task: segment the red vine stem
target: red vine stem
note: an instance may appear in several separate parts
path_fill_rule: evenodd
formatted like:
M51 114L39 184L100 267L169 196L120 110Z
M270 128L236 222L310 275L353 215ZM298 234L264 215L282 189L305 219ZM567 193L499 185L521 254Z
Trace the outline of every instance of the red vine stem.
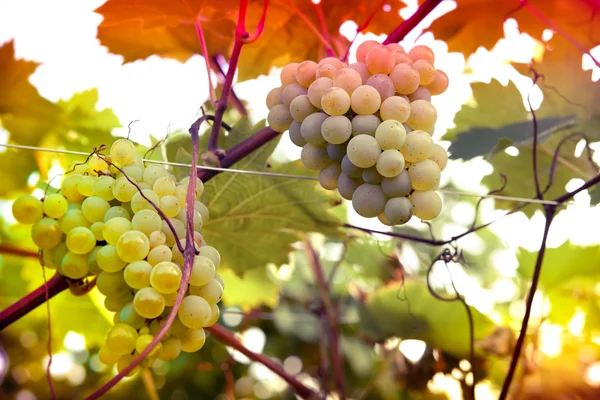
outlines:
M327 27L326 20L323 11L321 1L317 3L313 3L316 10L319 21L321 32L323 36L327 43L325 50L328 57L337 57L332 47L331 41Z
M217 54L211 58L211 62L213 69L217 74L219 78L220 83L225 81L226 72L222 64L224 60L223 55ZM230 105L234 107L241 115L246 116L248 115L248 111L243 103L238 97L235 92L233 88L231 90L231 97L229 101ZM223 127L224 126L225 122L222 122Z
M404 21L391 33L388 36L383 42L383 44L397 43L403 39L409 33L426 17L443 1L441 0L427 0L421 4L413 15Z
M38 252L32 250L16 248L13 247L0 244L0 254L8 254L26 257L39 258L39 256Z
M311 266L313 271L328 322L328 335L330 339L330 348L335 380L339 396L341 400L345 400L343 363L339 348L339 333L337 323L337 311L329 293L329 289L318 254L308 239L304 239L304 244L308 257Z
M306 399L318 399L320 395L303 384L294 377L286 372L283 367L265 355L256 353L247 348L229 331L225 328L219 325L214 325L205 329L219 341L224 344L233 348L252 360L260 363L264 365L279 376L295 389L298 395Z
M204 58L207 71L207 77L209 88L209 93L210 99L212 104L215 105L217 101L215 89L211 77L211 71L208 52L207 47L199 17L197 17L194 24L195 26L200 43L203 57Z
M266 16L269 3L269 0L264 0L263 5L263 9L261 17L257 25L255 32L247 38L243 39L243 43L245 44L249 44L255 42L262 34L263 33L266 20Z

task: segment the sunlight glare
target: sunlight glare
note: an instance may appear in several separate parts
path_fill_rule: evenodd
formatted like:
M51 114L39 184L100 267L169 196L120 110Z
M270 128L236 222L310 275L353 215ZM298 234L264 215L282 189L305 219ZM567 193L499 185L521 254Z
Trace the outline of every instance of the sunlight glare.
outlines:
M73 331L69 331L64 338L63 343L65 347L70 350L75 352L82 351L86 349L86 344L84 336L81 335Z
M559 356L562 351L562 335L563 327L559 325L553 324L543 324L540 331L539 342L540 342L539 347L540 351L550 358L554 358Z
M404 340L399 344L398 348L400 352L404 355L407 360L414 364L418 363L424 355L426 348L426 343L422 341L418 340L408 339L410 340Z
M586 314L582 311L577 311L573 316L569 322L568 327L569 327L569 331L575 336L581 335L585 326L586 318Z
M586 383L593 387L600 387L600 362L595 362L588 367L586 371L584 379L585 379Z

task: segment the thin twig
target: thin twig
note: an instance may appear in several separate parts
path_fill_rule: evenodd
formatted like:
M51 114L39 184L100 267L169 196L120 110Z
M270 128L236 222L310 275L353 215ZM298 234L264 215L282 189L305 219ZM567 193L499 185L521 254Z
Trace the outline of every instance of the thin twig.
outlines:
M9 246L2 244L0 244L0 254L9 254L19 256L28 257L39 258L39 254L36 252L32 250L22 249Z
M226 72L222 64L223 59L222 55L217 54L211 58L211 63L220 80L225 81ZM229 102L241 115L246 116L248 115L248 111L243 103L236 94L234 89L232 88ZM222 126L226 125L222 120ZM213 117L210 119L214 121L214 117ZM230 128L226 130L230 130Z
M409 33L426 17L443 1L441 0L427 0L421 4L413 15L404 21L391 33L388 36L383 42L384 45L401 41Z
M258 23L254 33L253 33L243 40L243 44L250 44L254 42L259 39L263 32L266 20L266 16L269 4L269 0L263 0L263 9L261 17Z
M148 400L160 400L154 380L152 373L149 369L145 369L142 373L142 380Z
M319 21L321 33L328 44L325 49L327 57L337 57L334 51L332 46L331 41L327 27L327 23L323 11L322 6L322 2L317 3L313 2Z
M533 152L532 156L533 168L533 173L537 198L542 200L543 196L539 180L539 175L537 158L538 154L537 147L538 149L538 124L536 114L532 106L530 98L532 90L536 86L537 80L540 78L535 70L531 69L534 74L534 78L532 83L532 87L527 96L527 100L531 113L532 117L533 129Z
M47 321L47 331L48 337L47 344L48 362L46 366L46 377L48 384L50 393L52 400L56 400L56 395L51 375L51 367L53 359L52 350L52 334L51 315L49 299L50 299L49 290L47 283L46 273L46 269L44 265L40 264L42 272L44 292L44 301L46 305Z

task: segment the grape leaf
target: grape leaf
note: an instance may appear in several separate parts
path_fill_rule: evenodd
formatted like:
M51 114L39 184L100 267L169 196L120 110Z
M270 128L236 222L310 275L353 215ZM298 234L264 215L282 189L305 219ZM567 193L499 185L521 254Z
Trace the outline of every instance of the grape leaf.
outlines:
M271 308L277 307L278 302L279 286L268 273L267 267L258 267L246 271L239 276L229 269L220 269L219 273L223 278L226 283L226 289L223 296L223 304L227 306L239 306L244 312L264 305Z
M155 55L173 58L184 61L201 51L194 23L197 17L201 22L210 57L218 54L229 55L231 51L239 2L230 0L188 0L184 1L156 0L149 1L131 0L109 0L95 10L104 17L98 29L98 39L112 52L124 56L125 63ZM318 6L309 1L297 0L276 0L270 1L263 33L259 40L243 47L239 65L239 80L247 80L269 72L272 66L282 66L291 61L301 61L307 59L316 59L324 55L323 44L301 16L306 17L317 30L320 25L316 7L322 7L328 34L339 54L345 53L348 42L339 32L341 24L350 19L361 25L374 13L373 18L363 32L389 33L403 20L398 13L405 3L393 2L387 4L357 0L331 0L322 2ZM247 31L253 32L262 14L263 1L250 1L247 16Z
M466 310L461 302L447 302L441 301L432 296L424 282L416 281L406 281L403 286L399 283L390 284L371 293L368 297L361 311L361 329L372 335L376 332L375 339L382 339L395 336L405 339L414 339L423 340L433 347L438 348L458 357L463 357L469 354L469 325ZM483 339L493 331L494 325L487 317L474 308L470 307L474 323L475 340Z

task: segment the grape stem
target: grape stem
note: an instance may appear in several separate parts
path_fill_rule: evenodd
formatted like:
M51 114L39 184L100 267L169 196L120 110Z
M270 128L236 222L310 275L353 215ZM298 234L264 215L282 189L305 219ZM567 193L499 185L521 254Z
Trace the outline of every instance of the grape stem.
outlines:
M322 7L322 2L317 3L313 2L319 20L320 28L322 34L328 45L325 47L327 57L336 57L335 51L334 51L332 46L330 36L327 27L326 19L325 18Z
M226 71L224 66L225 60L222 55L219 54L212 57L211 60L212 69L214 70L219 78L219 83L224 82L226 74ZM239 98L236 94L233 88L231 90L231 97L229 101L230 105L234 108L243 116L247 116L248 112L243 102ZM225 126L225 124L223 121L221 125ZM214 117L211 118L214 120Z
M440 4L443 0L427 0L421 4L413 15L404 21L391 33L388 36L383 42L384 45L392 43L397 43L405 38L405 36L409 33Z
M13 247L0 244L0 254L8 254L25 257L39 258L39 256L38 252L32 250L16 248Z

